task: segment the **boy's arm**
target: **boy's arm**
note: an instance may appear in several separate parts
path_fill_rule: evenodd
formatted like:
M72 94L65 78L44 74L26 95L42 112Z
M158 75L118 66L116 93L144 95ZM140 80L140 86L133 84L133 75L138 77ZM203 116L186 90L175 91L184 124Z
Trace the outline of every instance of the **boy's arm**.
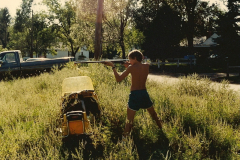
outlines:
M130 68L132 67L128 67L120 76L118 73L115 68L114 64L111 62L104 62L105 65L110 66L113 68L114 75L116 79L117 82L121 82L130 72Z
M115 77L117 82L121 82L130 72L130 67L129 67L120 75L118 74L115 68L113 68L114 75Z

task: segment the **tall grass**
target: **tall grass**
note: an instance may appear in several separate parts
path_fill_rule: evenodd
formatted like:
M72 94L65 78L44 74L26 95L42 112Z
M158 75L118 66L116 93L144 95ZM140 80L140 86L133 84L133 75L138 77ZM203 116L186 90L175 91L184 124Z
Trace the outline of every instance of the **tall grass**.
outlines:
M213 85L209 79L202 79L195 75L180 79L178 83L170 84L164 82L160 83L149 81L147 83L148 91L154 103L155 110L164 122L162 130L159 130L156 124L145 110L138 111L135 117L133 130L131 135L124 143L121 139L126 117L126 106L130 89L130 77L119 83L115 82L115 79L111 70L101 64L91 64L77 68L70 62L65 68L59 71L58 70L35 77L0 82L0 104L1 108L0 117L0 159L240 159L240 103L239 94L229 89L227 82L223 82L219 85ZM92 130L93 134L88 137L88 141L80 140L76 146L72 144L68 146L63 143L61 136L56 130L60 125L61 84L64 78L87 75L92 79L95 90L98 96L103 115L98 123L92 124Z

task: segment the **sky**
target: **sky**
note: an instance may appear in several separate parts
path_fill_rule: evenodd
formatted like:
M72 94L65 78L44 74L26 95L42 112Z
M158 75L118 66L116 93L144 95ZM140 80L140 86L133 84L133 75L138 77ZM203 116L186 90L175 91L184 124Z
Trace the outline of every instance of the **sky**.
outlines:
M21 8L21 6L22 0L0 0L0 9L3 8L7 7L9 11L12 18L16 16L16 10ZM36 11L40 11L46 9L46 6L45 6L38 4L42 2L42 0L34 0L33 3L33 8L32 6L33 11L38 12ZM65 1L68 1L66 0L61 0L61 2L63 5Z
M11 17L15 17L16 15L16 9L20 9L20 6L22 2L22 0L0 0L0 9L3 8L7 7L10 13ZM44 7L38 4L43 0L34 0L33 3L33 11L37 12L38 11L46 9L46 7ZM201 0L204 1L210 1L210 3L215 3L219 4L220 8L224 9L222 10L227 10L226 6L224 6L223 2L222 4L222 0ZM62 5L66 1L68 0L61 0Z

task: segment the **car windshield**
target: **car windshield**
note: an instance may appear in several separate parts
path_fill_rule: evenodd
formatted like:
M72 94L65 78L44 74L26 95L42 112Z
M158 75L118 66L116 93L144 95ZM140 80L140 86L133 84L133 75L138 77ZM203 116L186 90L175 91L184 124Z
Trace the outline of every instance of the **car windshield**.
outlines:
M0 54L0 60L3 60L5 56L5 54Z
M0 60L4 61L6 63L12 63L16 62L14 53L10 52L8 53L4 53L0 54Z

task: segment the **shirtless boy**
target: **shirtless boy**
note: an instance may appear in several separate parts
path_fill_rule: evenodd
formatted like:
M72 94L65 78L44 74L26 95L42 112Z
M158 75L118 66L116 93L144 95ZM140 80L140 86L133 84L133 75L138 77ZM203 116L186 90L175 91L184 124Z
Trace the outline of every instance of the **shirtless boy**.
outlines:
M125 136L129 135L133 125L133 122L136 111L137 111L141 108L143 109L147 109L147 110L151 116L156 122L159 128L161 129L162 127L161 121L158 117L153 107L153 104L149 97L148 93L146 89L146 83L147 77L149 73L149 64L142 64L141 62L143 58L143 54L139 51L137 50L133 50L128 54L129 60L129 62L123 65L127 68L126 69L123 73L119 75L116 70L114 64L111 62L105 62L104 64L112 67L117 83L121 81L130 73L132 77L131 82L132 80L131 89L131 93L129 94L129 98L127 112L127 119L124 132L123 135Z

